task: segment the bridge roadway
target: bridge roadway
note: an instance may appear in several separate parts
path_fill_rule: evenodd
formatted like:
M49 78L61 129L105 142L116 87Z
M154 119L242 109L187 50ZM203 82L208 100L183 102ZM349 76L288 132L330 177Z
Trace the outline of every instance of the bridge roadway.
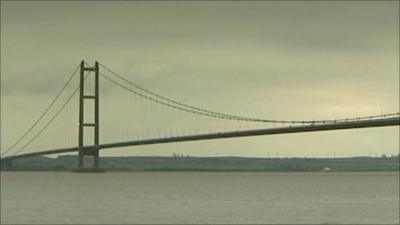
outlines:
M375 127L394 126L400 126L400 116L392 117L366 120L352 121L348 121L332 123L291 126L272 128L237 131L223 132L191 135L162 138L157 138L144 140L140 140L120 142L88 146L83 147L88 151L92 149L99 149L101 150L113 148L134 146L167 143L192 141L239 137L252 136L267 135L293 133L309 132L333 130L363 128ZM74 152L78 152L78 147L71 147L69 148L65 148L48 150L22 154L14 156L5 157L0 160L4 162L16 159L25 158L43 155L47 155Z

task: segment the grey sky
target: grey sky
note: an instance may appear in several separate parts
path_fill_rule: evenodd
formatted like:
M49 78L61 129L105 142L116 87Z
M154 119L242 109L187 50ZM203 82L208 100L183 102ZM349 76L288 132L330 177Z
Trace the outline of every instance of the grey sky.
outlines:
M147 88L172 98L216 111L248 116L277 119L328 119L399 112L399 2L341 2L109 2L47 2L1 2L1 49L2 151L18 138L41 113L61 87L75 66L83 59L91 63L97 60ZM277 151L282 156L325 156L329 151L331 155L367 155L371 152L393 154L399 150L399 127L381 128L245 138L128 148L112 151L103 151L103 155L168 155L174 152L195 155L236 155L255 156L276 155ZM104 104L125 105L118 91L104 85ZM100 115L109 122L125 123L133 118L122 120L110 107ZM149 125L149 129L166 126L163 122ZM49 133L49 139L55 139L54 133Z

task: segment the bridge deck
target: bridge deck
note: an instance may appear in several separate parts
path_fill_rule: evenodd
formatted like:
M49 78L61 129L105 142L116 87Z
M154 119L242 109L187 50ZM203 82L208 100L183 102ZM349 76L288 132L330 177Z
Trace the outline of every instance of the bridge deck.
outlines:
M104 144L83 147L89 151L92 149L100 149L100 150L113 148L133 146L178 142L182 142L200 140L205 140L227 138L251 136L267 135L291 133L309 132L320 131L345 129L364 128L372 127L395 126L400 125L400 116L396 117L368 120L354 121L335 123L308 125L293 126L261 129L238 131L224 132L203 134L182 136L163 138L159 138L143 140L139 140ZM78 151L78 147L69 147L71 148L54 149L29 153L13 156L5 157L0 160L5 161L42 155L58 154Z

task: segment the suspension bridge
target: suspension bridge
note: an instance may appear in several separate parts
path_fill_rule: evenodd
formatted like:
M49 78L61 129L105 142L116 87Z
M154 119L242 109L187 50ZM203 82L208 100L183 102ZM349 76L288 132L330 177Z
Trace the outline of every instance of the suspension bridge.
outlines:
M333 130L391 126L400 126L400 112L394 113L351 118L319 120L290 120L255 118L217 112L185 103L164 96L148 89L115 72L108 67L98 62L91 66L82 61L74 70L60 90L45 109L25 132L7 148L1 150L1 160L2 168L11 169L13 160L37 156L76 152L78 153L77 171L94 171L99 170L99 151L109 149L122 147L190 141L265 135ZM123 106L117 104L108 94L112 90L118 90L118 102L122 102ZM93 168L85 168L84 160L88 157L93 157ZM122 119L109 121L100 118L100 113L103 117L118 117Z

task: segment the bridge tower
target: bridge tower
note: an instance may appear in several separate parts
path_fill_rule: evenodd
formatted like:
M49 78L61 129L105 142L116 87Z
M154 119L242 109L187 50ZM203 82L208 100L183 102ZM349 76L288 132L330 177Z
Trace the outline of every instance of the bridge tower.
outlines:
M83 60L80 65L80 83L79 106L79 146L79 159L77 172L86 172L99 171L99 148L90 149L84 148L84 140L85 128L89 128L94 129L94 144L95 146L99 145L99 64L96 60L94 67L86 67ZM94 72L94 94L85 94L85 71ZM94 101L94 121L88 122L85 121L85 100ZM92 169L84 169L84 162L85 156L92 156L94 160L94 164ZM92 74L87 75L91 76Z

